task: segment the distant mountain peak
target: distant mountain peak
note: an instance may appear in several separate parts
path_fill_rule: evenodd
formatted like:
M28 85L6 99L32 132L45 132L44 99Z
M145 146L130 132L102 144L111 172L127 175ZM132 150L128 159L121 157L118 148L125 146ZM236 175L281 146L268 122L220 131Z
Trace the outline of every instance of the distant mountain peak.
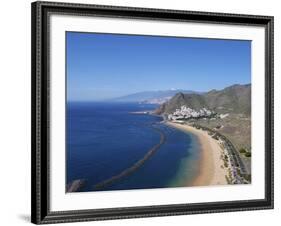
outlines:
M183 92L179 92L174 96L179 97L184 97L184 93Z
M164 101L166 101L171 98L178 93L190 93L188 94L194 93L198 93L195 91L178 89L170 90L172 89L168 90L164 90L152 91L147 91L135 93L120 97L112 99L111 101L122 102L143 102L150 103L151 101L157 103L161 103Z

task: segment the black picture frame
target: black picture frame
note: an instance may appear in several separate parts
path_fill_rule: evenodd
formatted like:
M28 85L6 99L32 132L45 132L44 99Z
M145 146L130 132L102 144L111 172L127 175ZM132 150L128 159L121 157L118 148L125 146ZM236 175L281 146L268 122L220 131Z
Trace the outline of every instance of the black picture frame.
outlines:
M34 2L31 7L32 11L32 187L32 198L31 221L35 224L101 220L127 218L146 217L165 216L187 214L207 213L233 211L252 210L269 209L273 208L273 93L273 24L274 18L270 16L247 15L203 12L140 8L118 7L114 6L94 5L50 2ZM49 98L50 83L49 80L49 58L48 33L49 16L51 13L64 14L112 17L133 18L139 18L149 20L170 20L184 22L209 23L214 23L251 26L261 26L265 28L265 49L265 128L266 132L265 137L265 199L191 204L181 204L119 208L76 210L57 212L50 211L50 187L49 166L50 162L49 149L50 145L49 132L50 127L49 116L50 107Z

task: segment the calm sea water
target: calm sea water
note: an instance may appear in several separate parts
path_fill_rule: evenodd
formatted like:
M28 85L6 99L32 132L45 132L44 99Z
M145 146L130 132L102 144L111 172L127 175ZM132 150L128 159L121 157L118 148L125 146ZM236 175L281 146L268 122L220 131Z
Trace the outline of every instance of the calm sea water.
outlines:
M140 159L155 145L160 142L160 134L153 127L159 129L165 134L166 140L151 158L150 158L139 168L131 174L103 188L102 190L113 190L134 189L157 188L185 186L187 182L192 180L198 171L199 150L197 139L192 134L188 134L167 126L161 122L162 118L157 116L142 114L133 114L130 112L150 110L155 109L156 105L124 103L89 103L67 102L67 134L66 139L67 147L66 151L67 161L67 184L76 179L82 179L87 181L81 191L93 191L96 184L118 174L132 165Z

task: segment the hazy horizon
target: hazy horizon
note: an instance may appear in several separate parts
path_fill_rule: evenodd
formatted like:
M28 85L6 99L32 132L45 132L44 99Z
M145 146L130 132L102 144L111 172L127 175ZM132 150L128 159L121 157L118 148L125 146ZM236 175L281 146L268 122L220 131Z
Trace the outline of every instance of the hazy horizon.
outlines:
M251 42L242 40L227 40L184 38L152 36L100 34L90 33L66 32L67 45L66 49L67 63L66 67L67 71L67 101L101 101L108 100L136 93L142 92L174 90L190 90L198 92L205 92L215 89L220 90L226 87L236 84L247 84L251 83Z
M179 91L179 92L184 89L172 89L168 90L145 90L138 92L134 93L130 93L120 96L118 96L111 98L96 100L72 100L70 99L66 101L70 102L103 102L114 101L116 99L123 97L140 93L150 92L154 92L171 91ZM198 93L204 93L208 92L212 90L218 90L216 91L223 90L225 88L229 87L233 85L251 85L251 83L247 83L245 84L233 84L229 86L225 87L221 89L211 89L206 91L190 90L184 90L187 91L192 91Z

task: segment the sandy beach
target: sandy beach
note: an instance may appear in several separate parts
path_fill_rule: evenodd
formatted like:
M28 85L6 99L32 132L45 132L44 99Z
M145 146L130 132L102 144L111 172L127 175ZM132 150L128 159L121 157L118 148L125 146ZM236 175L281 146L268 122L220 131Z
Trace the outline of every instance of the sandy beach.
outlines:
M227 173L226 169L222 168L223 162L220 155L224 152L217 141L210 136L208 134L206 131L200 130L188 125L184 125L176 123L170 122L166 122L166 124L173 127L189 133L191 133L198 137L202 149L200 163L200 171L198 175L194 181L187 183L187 186L195 186L218 185L223 185L227 183L225 176Z

